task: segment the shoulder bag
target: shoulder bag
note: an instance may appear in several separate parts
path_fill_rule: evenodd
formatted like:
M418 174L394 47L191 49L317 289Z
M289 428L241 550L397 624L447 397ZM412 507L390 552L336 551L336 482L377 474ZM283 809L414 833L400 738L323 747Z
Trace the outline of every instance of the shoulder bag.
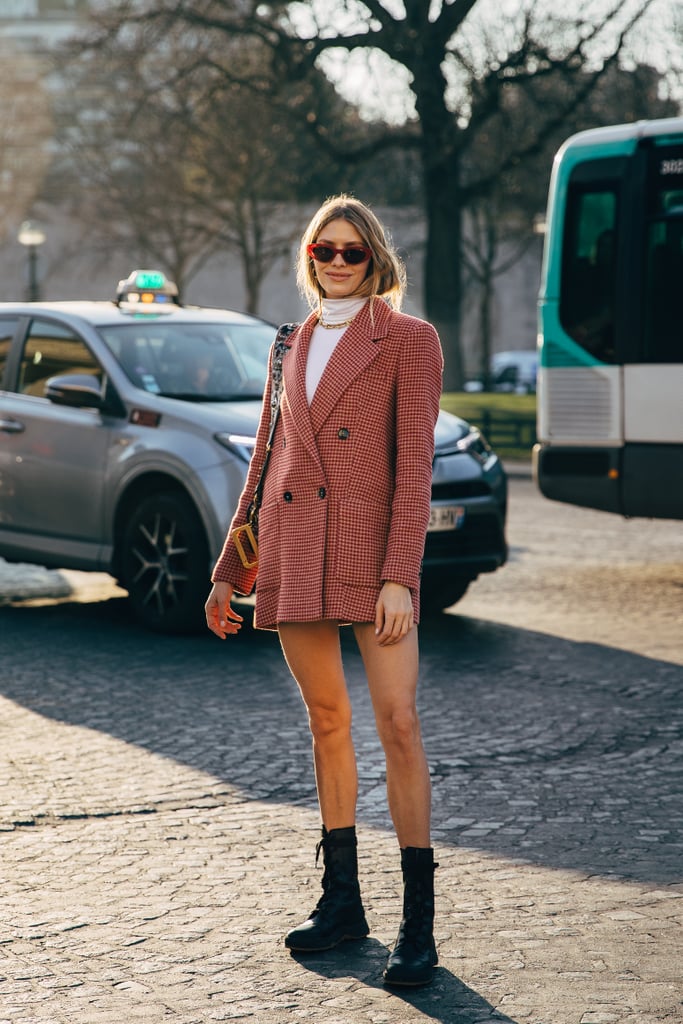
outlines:
M285 352L289 347L287 339L299 324L288 323L279 327L274 344L271 371L271 395L270 406L271 410L269 431L263 463L247 513L247 522L232 531L231 535L244 568L252 568L258 565L258 519L266 473L279 414L282 391L282 365Z

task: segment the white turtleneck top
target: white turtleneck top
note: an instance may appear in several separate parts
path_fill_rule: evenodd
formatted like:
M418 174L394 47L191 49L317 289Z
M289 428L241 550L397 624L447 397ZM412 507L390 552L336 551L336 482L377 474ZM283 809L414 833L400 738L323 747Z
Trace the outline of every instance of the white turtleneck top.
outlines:
M319 322L312 333L307 357L306 376L306 386L307 400L310 405L326 366L338 342L345 332L348 325L333 329L322 327ZM342 299L323 299L321 314L325 323L335 323L344 324L358 313L368 301L366 297L351 297Z

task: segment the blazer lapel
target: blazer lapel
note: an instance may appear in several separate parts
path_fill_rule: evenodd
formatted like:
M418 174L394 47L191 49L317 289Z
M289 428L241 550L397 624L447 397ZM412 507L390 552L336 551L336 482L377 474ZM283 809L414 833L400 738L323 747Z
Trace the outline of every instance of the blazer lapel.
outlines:
M310 407L310 416L313 432L317 434L344 392L377 356L380 350L379 340L386 335L391 312L384 300L375 300L373 304L373 316L370 315L370 303L366 304L337 344L324 371ZM305 357L303 385L305 395Z
M339 341L324 371L310 407L306 395L306 366L310 340L317 321L316 315L312 313L290 337L291 355L285 358L283 364L284 393L283 400L289 407L293 425L299 434L305 447L316 461L320 459L315 436L335 407L341 396L351 384L379 354L381 339L387 336L392 311L382 299L375 299L371 315L369 302L361 311Z
M311 336L317 321L315 314L311 314L290 338L291 348L291 357L283 360L283 378L284 384L283 401L287 403L291 412L292 422L298 432L305 447L314 458L319 462L319 455L312 426L310 410L306 395L306 363Z

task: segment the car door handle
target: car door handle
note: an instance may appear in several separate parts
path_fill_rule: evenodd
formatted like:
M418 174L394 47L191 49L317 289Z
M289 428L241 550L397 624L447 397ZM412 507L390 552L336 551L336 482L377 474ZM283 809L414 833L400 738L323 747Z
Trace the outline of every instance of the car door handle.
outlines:
M25 429L24 424L17 420L11 419L0 418L0 431L8 433L22 433Z

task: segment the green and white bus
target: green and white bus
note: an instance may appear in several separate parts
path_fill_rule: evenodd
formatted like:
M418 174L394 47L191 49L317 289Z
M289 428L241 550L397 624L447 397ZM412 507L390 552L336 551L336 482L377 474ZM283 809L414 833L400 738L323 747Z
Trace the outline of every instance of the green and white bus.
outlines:
M548 498L636 517L683 518L683 117L589 130L569 138L555 157L550 187L539 310L538 442L534 450L534 473L540 489Z

